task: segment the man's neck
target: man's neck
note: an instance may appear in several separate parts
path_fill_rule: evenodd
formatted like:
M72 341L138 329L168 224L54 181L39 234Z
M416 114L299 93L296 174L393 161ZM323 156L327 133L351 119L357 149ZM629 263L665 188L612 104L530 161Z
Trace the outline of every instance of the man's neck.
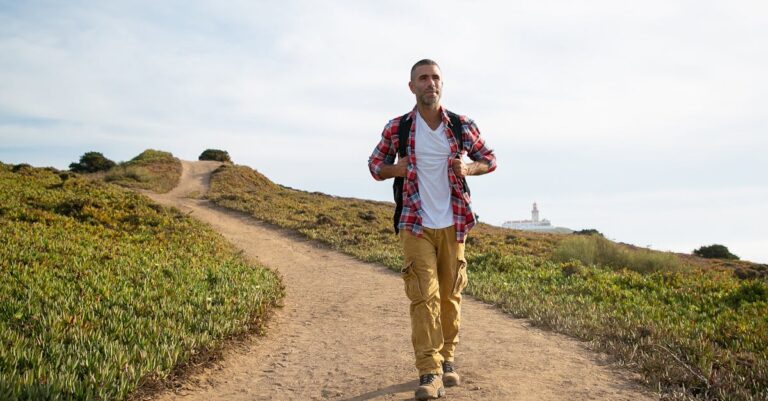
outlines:
M430 128L434 130L439 126L442 121L442 117L440 111L441 106L438 104L434 105L430 105L418 104L417 107L418 112Z

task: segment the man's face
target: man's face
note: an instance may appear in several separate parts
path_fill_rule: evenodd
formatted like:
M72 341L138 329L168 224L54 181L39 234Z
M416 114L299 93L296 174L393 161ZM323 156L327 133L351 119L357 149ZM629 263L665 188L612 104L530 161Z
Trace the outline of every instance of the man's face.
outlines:
M416 96L417 104L431 105L435 105L439 103L442 90L442 78L441 73L438 67L434 65L421 65L414 70L409 83L409 87L412 93Z

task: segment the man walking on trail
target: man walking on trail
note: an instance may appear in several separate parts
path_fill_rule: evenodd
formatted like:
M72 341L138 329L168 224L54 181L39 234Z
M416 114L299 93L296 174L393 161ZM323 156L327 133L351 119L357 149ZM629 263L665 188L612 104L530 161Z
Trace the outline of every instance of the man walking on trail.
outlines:
M441 70L435 61L425 59L417 62L411 69L409 88L416 98L416 105L412 111L389 121L383 131L381 139L369 159L369 170L376 180L395 178L394 192L397 206L394 221L395 231L399 234L404 253L405 265L402 272L406 294L410 301L412 340L420 380L415 395L417 400L435 399L445 394L444 386L449 387L461 384L454 365L454 352L456 347L460 322L461 292L467 284L464 244L467 233L475 224L475 216L471 210L469 191L464 178L471 175L480 175L496 170L496 160L492 150L486 147L477 127L469 118L449 112L440 103L443 85ZM462 159L464 153L474 162L465 164Z

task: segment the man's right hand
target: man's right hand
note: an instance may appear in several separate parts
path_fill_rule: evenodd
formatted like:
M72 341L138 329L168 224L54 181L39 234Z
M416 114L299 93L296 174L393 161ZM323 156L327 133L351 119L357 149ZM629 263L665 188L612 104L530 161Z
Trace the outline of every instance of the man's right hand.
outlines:
M396 177L404 177L407 175L408 159L406 158L400 158L396 164L394 165L396 169Z
M395 164L382 166L380 173L380 176L385 179L389 178L398 177L405 177L407 174L408 158L400 158Z

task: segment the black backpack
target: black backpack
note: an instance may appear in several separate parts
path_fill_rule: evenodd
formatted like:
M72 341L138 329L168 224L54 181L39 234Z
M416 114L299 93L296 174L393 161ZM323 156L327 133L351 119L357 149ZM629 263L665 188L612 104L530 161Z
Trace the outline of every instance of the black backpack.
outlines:
M404 177L395 177L393 185L393 191L396 208L393 218L395 234L399 233L399 221L402 213L403 203L402 197L404 182ZM407 119L408 114L404 114L400 119L398 130L399 145L398 150L398 154L400 158L406 157L409 136L412 120ZM462 125L459 116L453 112L447 111L448 116L451 124L451 129L453 133L460 150L463 150ZM462 178L462 186L466 194L471 194L465 178Z

